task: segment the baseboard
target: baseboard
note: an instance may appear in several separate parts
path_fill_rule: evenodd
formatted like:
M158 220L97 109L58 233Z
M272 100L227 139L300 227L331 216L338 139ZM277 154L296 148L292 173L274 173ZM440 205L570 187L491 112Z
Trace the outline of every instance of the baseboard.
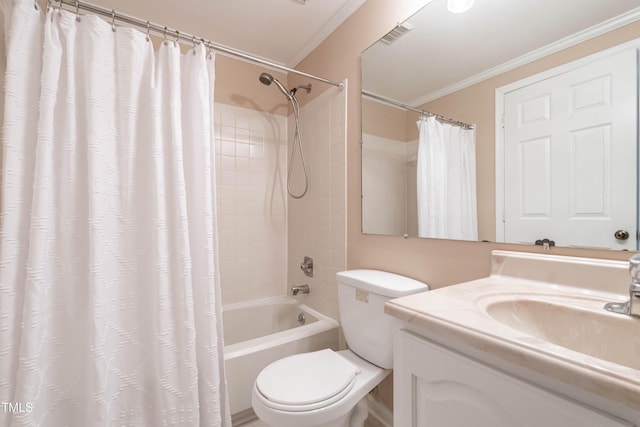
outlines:
M391 411L384 405L370 395L367 395L367 401L369 410L369 414L375 418L386 427L393 427L393 415Z
M367 402L370 416L372 416L386 427L393 427L393 414L387 407L369 395L367 397ZM252 409L249 409L233 415L232 418L232 427L239 427L247 423L257 419L257 417Z
M255 413L251 408L244 411L242 411L232 415L232 427L239 427L258 418Z

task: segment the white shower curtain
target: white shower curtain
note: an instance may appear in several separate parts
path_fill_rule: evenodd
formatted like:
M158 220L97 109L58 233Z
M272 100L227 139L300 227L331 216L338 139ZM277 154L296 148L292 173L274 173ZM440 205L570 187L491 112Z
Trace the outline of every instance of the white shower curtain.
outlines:
M201 45L182 57L178 46L168 41L156 53L144 33L122 27L113 32L110 24L94 16L83 16L78 23L74 13L51 11L45 16L34 8L34 0L15 1L8 50L3 146L0 268L0 426L230 426L224 371L216 229L213 128L213 63Z
M418 120L419 135L417 173L418 227L420 237L472 240L477 240L476 164L475 159L475 130L438 122L434 116Z

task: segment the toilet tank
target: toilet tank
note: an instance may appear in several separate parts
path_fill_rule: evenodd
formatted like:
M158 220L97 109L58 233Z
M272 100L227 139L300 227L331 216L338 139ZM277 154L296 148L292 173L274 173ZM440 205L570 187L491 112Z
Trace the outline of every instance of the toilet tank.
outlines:
M362 270L339 271L336 275L337 280L340 321L346 341L350 349L360 357L382 368L389 369L393 367L393 330L401 328L401 322L397 319L384 313L384 303L391 299L429 290L428 285L410 278L395 274L377 270Z

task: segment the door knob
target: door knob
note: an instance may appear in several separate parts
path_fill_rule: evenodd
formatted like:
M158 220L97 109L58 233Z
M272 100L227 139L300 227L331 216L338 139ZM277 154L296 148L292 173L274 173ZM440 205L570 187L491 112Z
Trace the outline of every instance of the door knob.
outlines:
M535 245L539 246L543 246L543 247L545 251L549 251L551 246L552 247L555 246L555 241L554 241L547 238L543 239L540 239L535 241Z
M618 240L627 240L629 237L629 232L621 229L622 230L618 230L614 233L614 237Z

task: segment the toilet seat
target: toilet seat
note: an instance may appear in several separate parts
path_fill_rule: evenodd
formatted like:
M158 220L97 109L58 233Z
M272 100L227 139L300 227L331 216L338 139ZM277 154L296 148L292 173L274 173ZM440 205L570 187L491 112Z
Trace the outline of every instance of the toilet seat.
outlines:
M264 405L278 410L290 412L303 412L325 407L340 400L351 391L359 371L358 367L343 357L329 349L314 352L298 354L281 359L266 367L258 376L255 383L256 395Z

